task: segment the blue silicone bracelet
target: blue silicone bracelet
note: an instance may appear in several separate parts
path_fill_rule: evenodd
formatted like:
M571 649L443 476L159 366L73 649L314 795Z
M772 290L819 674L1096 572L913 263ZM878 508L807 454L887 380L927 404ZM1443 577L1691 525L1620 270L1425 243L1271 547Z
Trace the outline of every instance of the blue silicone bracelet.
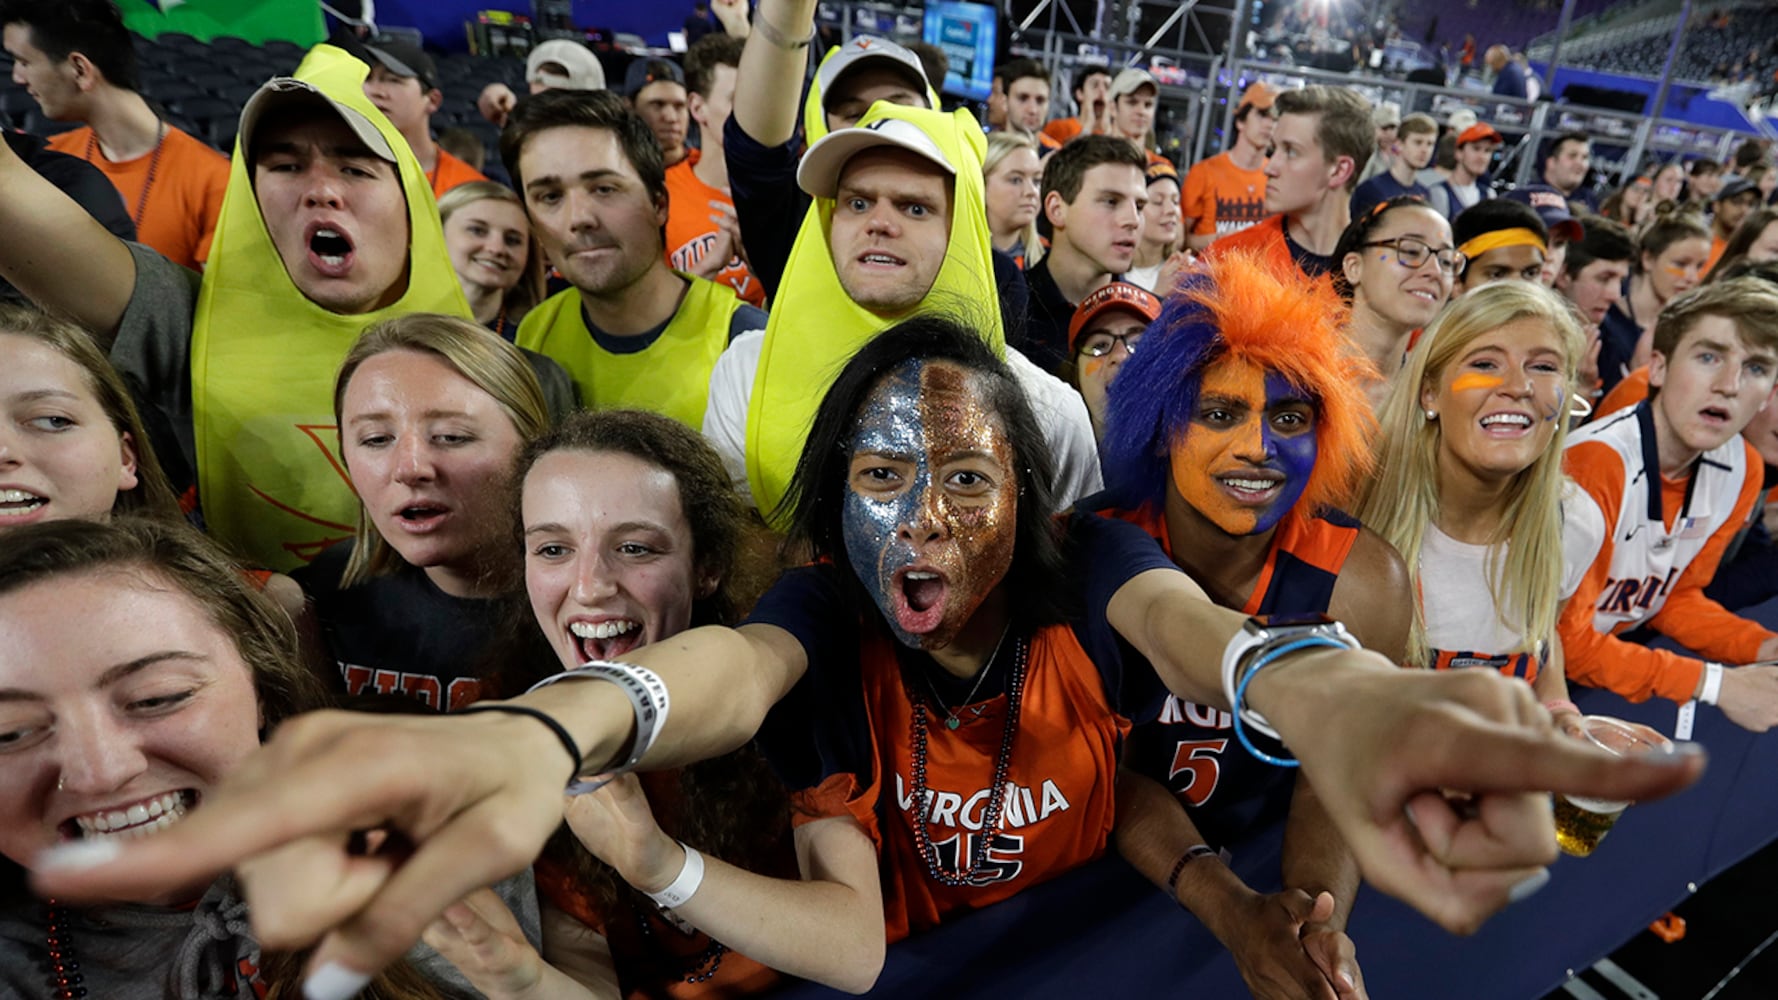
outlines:
M1248 686L1261 669L1284 656L1300 650L1320 646L1343 649L1350 648L1344 644L1321 636L1309 636L1283 645L1262 655L1249 667L1236 688L1234 703L1231 708L1237 740L1250 755L1266 763L1281 767L1297 767L1301 764L1294 758L1280 758L1259 750L1251 741L1242 718L1242 706Z

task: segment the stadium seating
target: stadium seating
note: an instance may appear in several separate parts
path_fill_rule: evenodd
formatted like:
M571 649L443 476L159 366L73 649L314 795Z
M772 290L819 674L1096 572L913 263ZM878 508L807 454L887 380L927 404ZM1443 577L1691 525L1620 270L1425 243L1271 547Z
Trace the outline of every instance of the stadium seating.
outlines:
M1718 27L1708 22L1694 25L1684 33L1673 76L1682 80L1717 83L1750 79L1763 85L1771 82L1778 69L1778 8L1743 7L1733 12L1727 27ZM1642 75L1657 75L1665 60L1671 37L1658 33L1575 60L1594 69Z
M305 51L298 45L280 40L258 45L239 38L220 37L206 43L183 33L167 33L152 39L136 37L141 92L173 124L225 152L232 152L241 106L266 79L294 71ZM481 119L474 102L485 85L498 80L523 93L524 62L515 58L488 59L462 54L436 56L444 105L434 117L435 128L462 126L478 134L493 157L498 144L498 130ZM34 100L20 86L10 85L0 88L0 124L46 136L65 131L78 124L52 121L41 115ZM10 60L0 55L0 74L10 74Z

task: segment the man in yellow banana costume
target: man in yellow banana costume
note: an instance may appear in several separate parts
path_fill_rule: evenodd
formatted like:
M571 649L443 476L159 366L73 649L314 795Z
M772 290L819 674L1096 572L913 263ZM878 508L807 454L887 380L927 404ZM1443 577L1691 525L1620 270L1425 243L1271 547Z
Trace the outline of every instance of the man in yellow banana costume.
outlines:
M119 241L10 154L0 150L0 223L12 236L0 253L0 272L45 309L70 315L96 337L148 406L170 427L173 449L195 472L197 495L208 530L256 565L290 570L352 533L357 505L337 453L332 403L333 375L350 344L364 327L393 315L423 311L470 317L445 249L436 206L423 172L404 139L362 93L366 64L325 44L311 51L293 77L270 80L247 102L207 270L201 277L136 244ZM571 406L572 390L560 370L546 364L540 372L554 410Z

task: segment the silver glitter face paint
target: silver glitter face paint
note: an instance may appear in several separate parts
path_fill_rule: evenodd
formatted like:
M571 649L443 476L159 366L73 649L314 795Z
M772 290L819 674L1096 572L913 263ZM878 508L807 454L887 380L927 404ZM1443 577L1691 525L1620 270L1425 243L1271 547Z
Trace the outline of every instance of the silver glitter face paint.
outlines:
M1009 570L1016 533L1017 501L1016 464L998 417L986 403L974 377L951 363L908 361L883 377L855 418L847 494L842 512L844 544L850 564L901 642L929 651L949 645Z

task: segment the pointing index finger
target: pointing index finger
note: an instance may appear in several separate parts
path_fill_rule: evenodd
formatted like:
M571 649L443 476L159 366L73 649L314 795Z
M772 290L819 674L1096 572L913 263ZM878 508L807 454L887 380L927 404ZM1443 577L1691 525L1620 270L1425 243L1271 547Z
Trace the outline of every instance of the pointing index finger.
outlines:
M90 840L57 846L36 858L31 879L40 892L71 900L149 898L208 880L269 849L317 834L343 834L387 823L399 798L394 791L401 783L391 780L399 766L388 757L364 752L354 728L339 734L337 724L345 714L329 712L292 720L281 728L276 741L256 752L184 818L151 837L130 841ZM340 781L342 773L353 773L355 781Z

